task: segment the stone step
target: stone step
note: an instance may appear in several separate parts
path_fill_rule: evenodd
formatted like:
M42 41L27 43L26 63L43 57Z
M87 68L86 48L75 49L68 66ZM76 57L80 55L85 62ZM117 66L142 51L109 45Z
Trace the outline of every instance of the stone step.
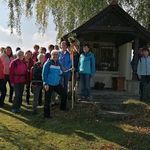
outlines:
M101 111L98 111L96 116L101 119L106 119L115 121L119 121L133 118L135 116L133 114L125 112L119 111L105 111L99 110Z

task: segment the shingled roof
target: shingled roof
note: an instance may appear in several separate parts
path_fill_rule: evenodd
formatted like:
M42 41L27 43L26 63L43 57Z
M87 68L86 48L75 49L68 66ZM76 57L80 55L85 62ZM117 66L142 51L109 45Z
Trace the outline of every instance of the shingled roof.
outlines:
M73 29L72 33L76 33L79 38L85 34L90 33L88 34L92 33L99 34L97 33L116 34L124 34L128 35L126 38L124 42L127 42L132 40L136 37L138 37L141 41L145 43L149 43L150 41L150 33L147 29L142 26L126 12L116 3L112 2L110 5L101 11L95 16L80 26L74 30ZM68 34L64 36L65 37L67 37ZM123 42L122 40L121 42Z

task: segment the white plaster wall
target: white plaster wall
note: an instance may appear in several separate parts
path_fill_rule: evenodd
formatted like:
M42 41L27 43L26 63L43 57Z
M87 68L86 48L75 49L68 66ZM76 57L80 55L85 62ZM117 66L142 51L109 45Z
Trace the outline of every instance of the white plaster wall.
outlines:
M132 43L126 43L119 47L119 69L120 75L124 76L126 80L131 80L132 78L132 72L130 63L131 63L132 46Z

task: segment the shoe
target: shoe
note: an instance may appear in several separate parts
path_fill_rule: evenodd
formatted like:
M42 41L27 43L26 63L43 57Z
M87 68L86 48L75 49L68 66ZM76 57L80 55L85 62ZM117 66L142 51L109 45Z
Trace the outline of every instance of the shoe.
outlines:
M51 115L47 116L44 115L44 118L51 119L53 118Z
M86 98L82 96L82 97L77 100L79 101L85 101L86 99Z
M12 112L15 113L20 113L20 110L18 109L12 109Z
M9 99L9 102L12 103L13 103L12 99Z
M91 97L87 97L86 99L87 101L91 101L93 99Z
M63 109L64 108L60 108L61 111L68 112L69 110L69 108Z
M32 114L35 115L37 114L37 110L33 110Z

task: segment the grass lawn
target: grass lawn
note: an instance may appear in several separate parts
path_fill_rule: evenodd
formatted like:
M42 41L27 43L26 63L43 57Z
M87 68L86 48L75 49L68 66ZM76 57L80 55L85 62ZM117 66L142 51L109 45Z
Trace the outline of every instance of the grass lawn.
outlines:
M150 150L150 107L148 104L142 103L138 101L130 100L127 104L127 110L135 114L135 118L129 120L125 120L120 122L116 122L108 120L102 120L95 117L95 112L92 106L83 107L78 104L73 111L65 112L60 111L57 107L53 108L53 119L44 119L42 114L43 108L39 108L39 113L36 115L32 115L31 110L31 106L26 106L24 103L22 107L22 112L19 114L14 114L10 111L12 106L7 102L4 109L0 109L0 150L124 150L128 149L137 150Z

